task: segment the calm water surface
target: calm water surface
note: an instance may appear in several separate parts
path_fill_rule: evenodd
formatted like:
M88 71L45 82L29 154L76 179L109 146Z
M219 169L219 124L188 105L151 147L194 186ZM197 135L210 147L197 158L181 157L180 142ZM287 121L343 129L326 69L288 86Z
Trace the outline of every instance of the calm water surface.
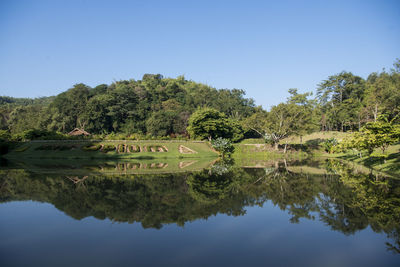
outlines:
M60 169L56 171L46 172L30 169L5 167L0 170L0 266L236 266L400 266L400 182L396 179L356 171L340 163L327 161L317 165L299 166L281 163L266 168L247 168L218 164L209 169L195 172L141 174L132 172L101 173L101 169L82 174L82 169Z

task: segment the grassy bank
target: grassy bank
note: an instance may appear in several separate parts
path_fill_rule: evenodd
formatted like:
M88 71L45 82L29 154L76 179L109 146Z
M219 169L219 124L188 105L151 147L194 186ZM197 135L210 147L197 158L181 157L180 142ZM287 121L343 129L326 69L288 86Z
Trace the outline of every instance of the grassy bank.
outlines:
M213 158L217 157L217 153L213 151L208 143L204 142L176 141L155 141L150 141L60 141L34 141L22 143L7 154L3 156L8 159L53 159L51 160L61 159L65 160L70 159L132 159L141 160L164 159L207 158Z
M45 158L47 159L16 159L10 162L6 168L13 169L25 169L37 173L62 173L66 175L93 175L97 174L106 175L137 174L176 173L176 172L197 171L209 167L215 162L216 158L186 158L146 159L144 160L128 159L53 159Z
M350 151L346 153L329 154L325 152L321 144L326 140L331 138L335 138L339 141L346 137L349 133L331 131L329 132L317 132L301 137L290 137L280 142L280 151L276 151L269 145L264 143L264 139L248 139L244 140L239 144L235 144L235 152L233 156L236 162L242 166L262 166L272 161L281 159L294 160L301 160L307 158L338 158L338 159L364 166L368 168L395 176L400 177L400 144L389 147L386 152L387 156L386 163L382 158L370 156L364 153L362 158L355 152ZM285 143L289 144L287 154L283 153L282 148Z
M250 143L244 142L246 143L235 144L235 151L233 155L233 159L237 165L250 167L251 166L263 166L263 164L273 161L284 159L291 160L301 160L306 158L311 155L301 150L288 150L286 154L281 150L279 151L274 150L269 144L258 143L251 143L251 140Z
M396 176L400 177L400 144L396 144L398 145L389 146L385 153L387 157L385 161L382 157L367 156L359 157L359 154L354 151L350 151L345 153L327 154L330 157L337 158L348 161L354 162L361 165L371 168L375 170L387 173ZM380 152L377 148L375 152ZM365 151L362 155L367 155Z

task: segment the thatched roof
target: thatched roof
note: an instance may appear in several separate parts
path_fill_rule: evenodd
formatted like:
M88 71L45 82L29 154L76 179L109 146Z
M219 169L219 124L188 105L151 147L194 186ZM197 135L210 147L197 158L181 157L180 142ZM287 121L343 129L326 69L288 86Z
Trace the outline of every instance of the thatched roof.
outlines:
M75 136L79 135L83 135L87 136L91 134L82 129L76 128L75 129L68 133L68 135Z

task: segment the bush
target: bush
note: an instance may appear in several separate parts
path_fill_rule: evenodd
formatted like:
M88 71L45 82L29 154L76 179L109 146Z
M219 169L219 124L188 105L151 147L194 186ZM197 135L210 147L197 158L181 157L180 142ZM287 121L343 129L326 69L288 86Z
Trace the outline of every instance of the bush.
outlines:
M129 139L127 134L121 133L116 134L116 133L113 132L109 134L103 139L108 140L127 140Z
M6 130L0 130L0 141L8 141L12 138L11 137L10 133Z
M338 145L338 143L337 139L333 138L330 138L328 139L322 143L324 150L329 153L332 153L334 147Z
M26 130L20 133L16 134L15 133L12 137L13 140L18 141L39 140L58 140L75 139L79 139L82 137L72 137L62 133L58 132L43 130L33 129L29 129L31 130Z
M226 156L230 156L234 151L234 147L231 141L228 139L223 138L219 137L220 138L213 139L211 143L213 148L217 151L221 153L220 154L223 158Z

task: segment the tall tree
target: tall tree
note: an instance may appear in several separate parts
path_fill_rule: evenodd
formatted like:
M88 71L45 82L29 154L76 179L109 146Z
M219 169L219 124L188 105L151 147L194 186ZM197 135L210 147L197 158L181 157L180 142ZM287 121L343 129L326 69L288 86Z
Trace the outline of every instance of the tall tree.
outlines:
M225 114L218 111L214 109L208 108L202 108L193 113L189 120L189 125L187 130L191 137L195 138L204 139L209 139L210 141L215 138L220 137L230 139L234 141L238 141L243 137L243 133L240 125L232 120L228 119Z
M317 98L321 107L322 112L325 118L325 125L323 125L323 130L339 130L344 131L348 128L352 129L359 126L361 122L361 118L360 114L362 110L362 103L365 93L365 82L361 77L353 75L351 72L340 72L342 73L327 77L329 78L318 85L317 94Z

